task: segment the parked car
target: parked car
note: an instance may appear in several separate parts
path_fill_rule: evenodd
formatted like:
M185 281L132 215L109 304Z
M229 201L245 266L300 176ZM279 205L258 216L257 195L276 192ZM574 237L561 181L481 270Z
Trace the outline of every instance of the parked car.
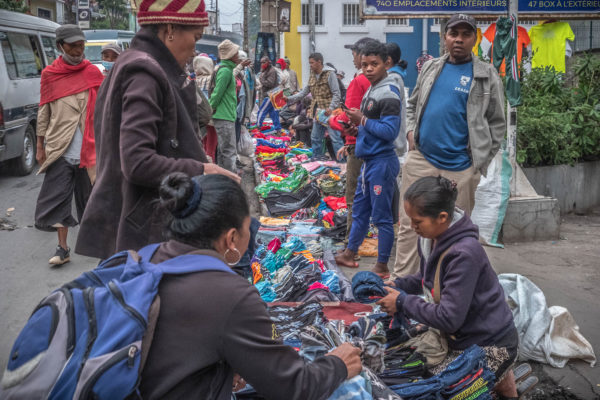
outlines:
M134 32L122 30L85 30L84 32L86 39L85 55L88 60L99 68L103 73L104 69L102 63L101 48L107 44L117 44L124 50L128 49L131 41L135 34Z
M0 161L8 161L7 165L18 175L27 175L34 169L36 161L36 123L40 97L40 82L42 70L53 62L59 55L55 42L55 30L59 25L51 21L20 13L0 10Z

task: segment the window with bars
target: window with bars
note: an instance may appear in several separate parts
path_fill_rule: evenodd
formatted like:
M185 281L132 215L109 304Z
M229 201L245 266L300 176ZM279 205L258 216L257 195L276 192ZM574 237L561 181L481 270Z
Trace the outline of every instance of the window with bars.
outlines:
M360 21L360 15L359 4L343 4L343 26L350 26L363 25Z
M52 11L48 9L38 7L37 11L38 17L43 18L48 20L52 20Z
M387 21L387 25L390 26L409 26L409 22L408 18L388 18Z
M310 11L309 4L302 4L301 11L301 25L310 25ZM315 25L319 25L319 26L323 25L323 4L314 4L315 16Z

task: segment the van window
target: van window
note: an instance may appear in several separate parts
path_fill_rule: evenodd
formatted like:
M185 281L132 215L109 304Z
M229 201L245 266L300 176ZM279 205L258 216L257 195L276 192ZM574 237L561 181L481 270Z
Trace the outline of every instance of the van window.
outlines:
M52 64L58 57L59 55L57 48L55 46L55 42L54 38L49 37L45 36L41 36L43 50L45 54L47 59L48 65Z
M11 32L0 32L0 41L2 44L2 48L10 79L27 78L32 78L41 76L42 66L42 61L36 43L35 36Z

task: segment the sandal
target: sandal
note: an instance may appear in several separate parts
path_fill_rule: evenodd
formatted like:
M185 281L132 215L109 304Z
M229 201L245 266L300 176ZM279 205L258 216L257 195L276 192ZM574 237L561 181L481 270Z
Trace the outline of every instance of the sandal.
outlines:
M531 365L527 363L523 363L513 368L514 378L515 378L515 382L518 383L522 381L526 378L532 373L532 369Z
M521 381L517 383L517 391L519 398L521 398L532 389L536 386L539 381L539 380L536 376L532 375L530 375L530 376Z

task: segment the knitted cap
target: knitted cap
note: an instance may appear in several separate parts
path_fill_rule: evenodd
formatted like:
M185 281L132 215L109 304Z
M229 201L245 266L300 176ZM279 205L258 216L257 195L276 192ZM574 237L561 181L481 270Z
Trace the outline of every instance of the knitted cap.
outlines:
M218 55L221 60L228 60L235 56L238 52L240 47L232 42L228 39L222 41L218 46Z
M139 4L138 17L137 16L139 25L166 24L170 23L175 24L190 25L209 26L208 15L205 11L205 5L204 0L141 0L141 4Z

